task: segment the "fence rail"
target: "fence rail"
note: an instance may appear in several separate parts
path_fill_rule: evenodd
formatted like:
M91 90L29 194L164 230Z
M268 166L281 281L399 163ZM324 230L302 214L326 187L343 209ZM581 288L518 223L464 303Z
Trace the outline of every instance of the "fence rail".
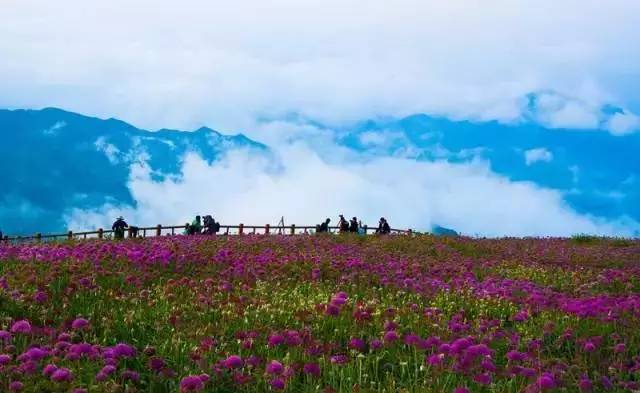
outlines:
M268 224L261 226L247 225L242 224L236 225L220 225L220 230L217 235L244 235L249 234L272 235L293 235L308 234L312 233L316 230L317 226L298 226L294 225L284 226L272 226ZM100 229L93 231L75 232L71 231L57 234L43 234L37 233L33 235L23 236L5 236L1 241L14 243L19 242L61 240L100 239L110 238L115 231L108 229ZM165 226L159 225L148 227L137 227L137 232L130 227L126 234L128 238L163 236L182 234L188 230L189 225L183 225ZM401 234L410 235L414 233L411 229L391 229L391 234ZM376 228L369 228L366 224L363 228L365 235L376 234ZM339 232L339 227L335 226L328 229L334 233Z

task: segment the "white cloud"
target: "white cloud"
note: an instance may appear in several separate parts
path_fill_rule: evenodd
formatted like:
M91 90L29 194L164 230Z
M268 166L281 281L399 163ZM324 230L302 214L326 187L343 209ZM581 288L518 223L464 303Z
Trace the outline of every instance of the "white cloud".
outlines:
M44 130L43 131L43 135L49 136L53 136L57 135L58 131L63 128L67 125L64 121L58 121L50 127Z
M536 96L535 106L533 116L536 120L545 126L552 128L585 129L594 129L598 127L600 119L600 107L597 105L590 105L586 102L573 98L549 92L545 92Z
M99 137L94 144L98 152L103 152L111 164L115 165L119 163L119 159L118 155L120 154L120 150L114 145L107 142L105 137Z
M640 117L628 112L622 113L617 113L612 116L607 125L607 127L612 134L617 135L626 135L640 130Z
M464 118L513 120L520 118L522 97L532 91L548 89L575 96L592 108L609 101L622 105L637 100L637 89L621 90L621 79L636 80L640 71L640 46L628 44L637 36L640 19L640 2L625 0L610 0L605 7L600 0L541 0L536 2L497 0L487 3L468 0L439 1L435 0L363 1L316 0L234 1L187 0L183 1L71 0L7 0L0 14L0 76L4 84L0 92L0 106L17 107L58 106L89 114L126 119L148 128L166 127L192 129L204 123L231 130L239 129L261 117L278 118L293 113L333 123L390 115L397 116L421 112ZM570 105L550 115L549 122L559 125L593 125L593 119L580 108Z
M639 225L634 222L607 222L575 213L563 202L561 194L526 182L512 182L491 172L486 163L452 164L444 162L420 162L399 158L377 158L365 160L335 159L332 163L320 158L317 152L300 143L292 143L278 148L273 157L257 156L244 151L233 151L220 161L210 165L195 154L189 154L184 158L181 176L161 181L153 181L148 166L140 163L132 165L129 188L136 201L136 208L110 204L91 211L73 210L68 213L67 220L71 228L107 227L112 219L124 213L132 223L143 225L168 224L178 225L188 221L196 214L210 214L227 224L243 223L256 225L275 224L282 215L288 224L314 225L326 217L333 217L340 213L361 218L373 225L381 215L387 217L394 227L426 229L435 223L453 228L467 234L498 235L570 235L576 233L627 234ZM273 169L273 158L278 162L278 170Z
M526 165L529 166L537 162L551 162L553 159L553 155L550 151L545 148L535 148L533 149L527 150L524 152Z

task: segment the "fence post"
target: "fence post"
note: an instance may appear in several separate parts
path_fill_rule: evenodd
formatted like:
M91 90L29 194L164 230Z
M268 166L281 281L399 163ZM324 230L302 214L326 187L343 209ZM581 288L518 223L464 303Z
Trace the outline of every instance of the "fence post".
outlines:
M368 235L368 225L364 225L364 232L365 236Z
M265 235L269 235L270 233L270 224L266 224L265 227Z
M160 237L161 235L162 227L159 223L156 228L156 236Z
M239 226L238 230L238 234L241 235L243 234L244 226L244 224L240 223Z
M68 240L72 240L73 238L73 233L70 229L67 234L67 236Z
M293 224L291 225L290 234L293 235L295 234L295 224Z
M99 239L103 239L104 235L104 232L102 228L99 228L98 231L98 237Z

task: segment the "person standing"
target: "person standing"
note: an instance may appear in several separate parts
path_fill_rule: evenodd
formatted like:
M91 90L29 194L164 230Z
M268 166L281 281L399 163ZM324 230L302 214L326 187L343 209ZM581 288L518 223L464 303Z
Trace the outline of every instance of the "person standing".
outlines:
M117 239L124 239L124 237L125 229L129 228L128 224L127 224L122 216L121 216L117 218L117 220L113 223L112 228L112 229L114 233L114 238Z
M359 224L357 218L358 217L354 217L350 220L349 231L351 233L358 233L359 228Z
M349 223L344 217L341 213L339 216L339 224L338 222L339 232L341 233L345 233L349 232Z
M190 227L190 234L194 235L196 234L200 234L202 229L201 219L201 215L197 215L192 223Z

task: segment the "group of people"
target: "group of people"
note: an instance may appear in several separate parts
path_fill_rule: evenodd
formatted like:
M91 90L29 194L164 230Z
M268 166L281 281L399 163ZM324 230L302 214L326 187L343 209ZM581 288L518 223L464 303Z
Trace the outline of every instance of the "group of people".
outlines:
M220 229L220 223L215 221L211 215L206 215L203 217L197 215L191 224L186 223L185 228L185 234L190 235L203 234L212 235L217 233Z
M363 226L361 221L354 217L350 220L345 220L347 219L341 214L339 214L338 229L339 233L352 233L365 234L365 227ZM390 226L385 218L381 217L379 221L375 234L390 234L391 230ZM330 230L330 225L331 219L327 218L324 222L316 226L316 233L328 233Z

